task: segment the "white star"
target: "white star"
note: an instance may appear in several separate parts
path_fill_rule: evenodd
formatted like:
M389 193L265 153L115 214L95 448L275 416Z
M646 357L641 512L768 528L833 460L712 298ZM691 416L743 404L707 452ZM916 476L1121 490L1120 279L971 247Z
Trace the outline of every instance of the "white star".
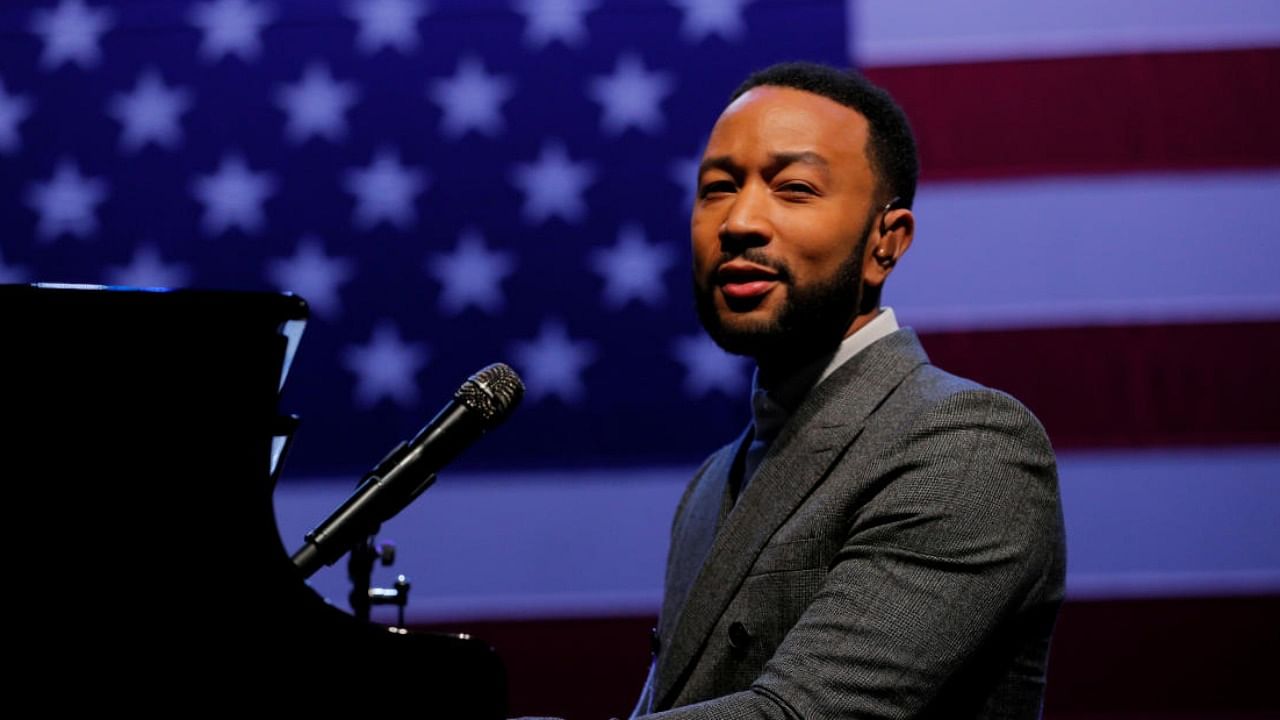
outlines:
M745 389L747 382L746 374L747 362L745 358L728 354L721 349L705 334L677 338L673 346L673 355L686 369L684 388L688 395L697 398L718 390L728 397L737 399Z
M326 66L314 62L306 70L303 77L295 84L282 86L276 93L277 104L289 115L285 134L292 143L299 144L314 135L332 142L339 142L345 137L347 128L345 114L359 96L354 83L336 81Z
M709 35L715 34L726 40L736 40L742 37L746 29L742 15L744 7L753 0L670 0L672 4L680 8L684 14L681 30L687 41L695 44Z
M442 285L439 303L441 311L448 315L459 315L467 306L474 306L491 315L496 315L503 309L504 301L500 285L504 278L514 272L516 264L513 254L488 249L480 232L474 229L466 229L459 237L455 250L449 254L437 254L428 259L427 269Z
M563 323L557 320L543 321L537 337L531 341L514 343L512 351L520 373L526 383L527 397L532 402L553 395L566 404L572 404L581 400L586 392L581 377L585 367L593 362L597 354L592 343L586 340L574 341L568 335Z
M182 133L179 116L191 107L191 94L184 89L166 87L160 75L153 69L149 69L140 76L132 92L115 95L109 102L109 113L122 124L121 147L126 152L136 151L152 142L159 147L172 149L181 145Z
M616 245L610 248L594 250L591 257L592 268L605 279L604 300L609 309L617 310L634 300L653 306L661 305L667 294L661 275L675 262L675 252L668 244L647 243L644 231L639 225L629 224L622 227L619 232Z
M52 178L45 183L34 183L27 193L27 202L39 215L38 234L45 241L51 240L63 233L84 237L94 234L97 228L95 206L107 196L107 184L102 180L83 176L74 162L63 160L58 165Z
M262 46L260 35L264 27L272 21L274 14L270 6L250 0L214 0L193 6L188 15L189 21L203 32L200 50L202 58L207 62L216 62L228 55L234 55L247 63L256 59L261 52Z
M0 284L12 284L25 282L27 278L27 274L24 268L16 265L6 265L3 258L3 253L0 253Z
M32 31L41 36L44 44L41 60L42 67L52 70L68 62L73 62L84 68L91 68L97 65L101 58L100 44L101 35L113 25L112 14L105 8L90 8L81 0L62 0L53 11L42 9L34 10L31 25Z
M359 48L366 53L374 53L386 45L406 54L416 49L419 43L416 25L428 11L426 5L418 0L363 0L358 2L348 2L347 7L348 15L359 24L357 43Z
M161 257L155 245L147 244L135 248L134 254L127 265L110 267L106 273L107 282L112 285L135 287L152 287L173 288L186 286L189 282L190 272L180 264L166 264Z
M543 223L554 215L567 222L576 223L583 221L588 208L581 195L594 180L596 172L588 162L575 163L568 156L563 144L557 141L544 143L537 161L532 163L518 164L512 172L511 181L521 189L525 196L522 214L527 224Z
M342 306L338 294L338 286L350 280L354 274L354 263L346 258L326 256L320 239L309 235L300 240L292 257L275 259L268 262L267 275L274 285L283 291L295 293L303 298L319 317L334 319L341 315Z
M0 153L8 154L17 151L20 147L20 138L17 127L30 115L32 102L22 96L8 94L4 86L3 79L0 77Z
M600 6L596 0L515 0L515 10L525 16L526 24L524 37L527 44L536 48L543 48L552 41L557 40L568 46L579 46L587 35L583 16Z
M701 162L701 157L697 155L689 158L680 158L672 160L669 164L669 178L681 188L681 197L685 210L690 209L697 196L698 182L698 172Z
M267 172L253 173L241 157L233 154L222 158L218 170L213 174L202 176L193 182L193 193L206 208L202 223L205 233L211 236L223 233L235 226L247 233L256 233L261 231L264 221L262 206L268 196L275 192L276 180Z
M459 138L471 130L492 137L501 132L505 128L500 106L514 93L514 82L507 76L490 75L486 71L481 60L473 57L460 59L455 75L433 82L428 94L443 110L442 129L445 136L451 138Z
M430 353L426 345L419 343L407 343L402 340L398 329L393 322L383 320L375 328L368 345L348 347L344 355L344 365L356 375L355 402L362 407L371 408L384 398L404 407L415 408L419 396L416 376L429 361Z
M383 221L401 229L406 229L417 221L417 215L413 205L415 195L424 191L430 179L425 172L406 167L391 150L381 149L367 168L348 171L345 175L345 188L357 197L353 222L356 227L366 231Z
M652 135L662 130L664 122L660 107L661 100L672 92L675 83L669 73L647 71L639 57L633 54L627 54L619 57L612 75L594 77L589 83L588 95L602 106L601 130L607 135L618 135L632 126Z

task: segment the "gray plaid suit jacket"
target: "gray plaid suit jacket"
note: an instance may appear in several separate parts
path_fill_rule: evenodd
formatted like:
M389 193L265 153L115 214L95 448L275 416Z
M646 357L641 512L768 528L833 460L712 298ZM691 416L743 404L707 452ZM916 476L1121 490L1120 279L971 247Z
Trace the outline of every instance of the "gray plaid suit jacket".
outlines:
M933 368L912 330L902 329L869 346L812 390L774 441L751 482L731 510L725 490L742 438L713 454L695 474L675 513L655 658L635 714L667 718L1036 718L1040 713L1050 635L1064 591L1065 543L1054 455L1043 429L1028 410L1008 396Z

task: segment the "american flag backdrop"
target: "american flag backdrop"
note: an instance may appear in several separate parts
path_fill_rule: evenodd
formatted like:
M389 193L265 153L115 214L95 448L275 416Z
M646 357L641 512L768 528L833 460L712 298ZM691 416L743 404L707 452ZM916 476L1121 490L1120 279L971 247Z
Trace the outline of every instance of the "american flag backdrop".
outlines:
M384 530L402 545L397 569L415 580L408 612L412 621L508 623L624 616L647 623L659 604L669 516L694 466L747 423L751 363L722 353L699 331L689 292L688 215L699 148L732 88L750 71L789 58L859 66L901 100L917 132L923 160L916 241L884 292L902 324L917 327L936 364L1015 394L1042 418L1059 452L1069 543L1071 600L1248 596L1274 599L1280 592L1280 99L1280 5L1264 0L1080 0L1076 2L824 0L5 0L0 6L0 280L293 291L308 300L312 314L280 402L303 419L275 503L287 548L340 501L360 474L429 419L468 375L492 361L511 363L529 387L524 404ZM336 567L313 579L318 590L341 604L347 580ZM582 627L550 626L607 656ZM1258 639L1242 638L1229 657L1254 658ZM648 652L642 647L630 670L637 690Z
M462 464L519 467L690 461L738 426L749 369L704 340L690 311L686 220L699 144L733 86L759 63L794 57L840 62L844 57L843 6L838 3L657 2L347 0L317 3L256 0L140 1L6 2L2 17L0 131L5 168L0 220L4 279L293 291L308 300L313 314L282 404L306 423L288 465L292 474L358 473L433 413L471 372L500 359L518 368L529 387L525 406L507 428Z

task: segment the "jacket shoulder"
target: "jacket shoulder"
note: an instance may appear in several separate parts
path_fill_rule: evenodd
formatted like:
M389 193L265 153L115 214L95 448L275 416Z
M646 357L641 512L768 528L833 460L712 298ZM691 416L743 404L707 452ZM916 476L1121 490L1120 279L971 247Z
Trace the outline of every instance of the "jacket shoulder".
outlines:
M921 421L933 419L965 419L984 425L992 422L1001 426L1015 425L1027 436L1042 439L1045 445L1049 444L1047 433L1041 422L1025 404L1008 393L951 373L931 364L923 364L914 369L881 408L891 414L908 414Z

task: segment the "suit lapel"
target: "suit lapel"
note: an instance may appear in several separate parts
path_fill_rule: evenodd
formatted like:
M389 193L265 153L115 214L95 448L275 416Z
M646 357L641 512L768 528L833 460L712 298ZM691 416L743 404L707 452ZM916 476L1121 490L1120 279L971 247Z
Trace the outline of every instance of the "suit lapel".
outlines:
M721 449L713 456L700 476L695 479L692 494L686 501L677 536L673 538L673 545L681 549L679 553L673 553L666 573L663 608L660 616L659 629L661 639L671 637L688 592L713 545L722 514L727 484L737 451L746 437L745 431L737 440Z
M655 690L656 708L666 708L673 698L669 697L703 646L767 541L821 482L844 449L854 442L869 416L913 368L928 361L913 331L905 328L869 346L812 390L778 435L754 476L714 537L698 537L707 544L694 543L682 561L688 565L684 573L698 573L680 600L683 606L677 614L664 607L664 620L675 627L664 626L662 637L671 641L660 655ZM738 444L725 448L708 471L717 470L717 482L705 483L704 492L720 491L720 496L700 498L691 508L702 514L696 520L708 533L714 525ZM684 556L687 548L682 545L678 555Z

